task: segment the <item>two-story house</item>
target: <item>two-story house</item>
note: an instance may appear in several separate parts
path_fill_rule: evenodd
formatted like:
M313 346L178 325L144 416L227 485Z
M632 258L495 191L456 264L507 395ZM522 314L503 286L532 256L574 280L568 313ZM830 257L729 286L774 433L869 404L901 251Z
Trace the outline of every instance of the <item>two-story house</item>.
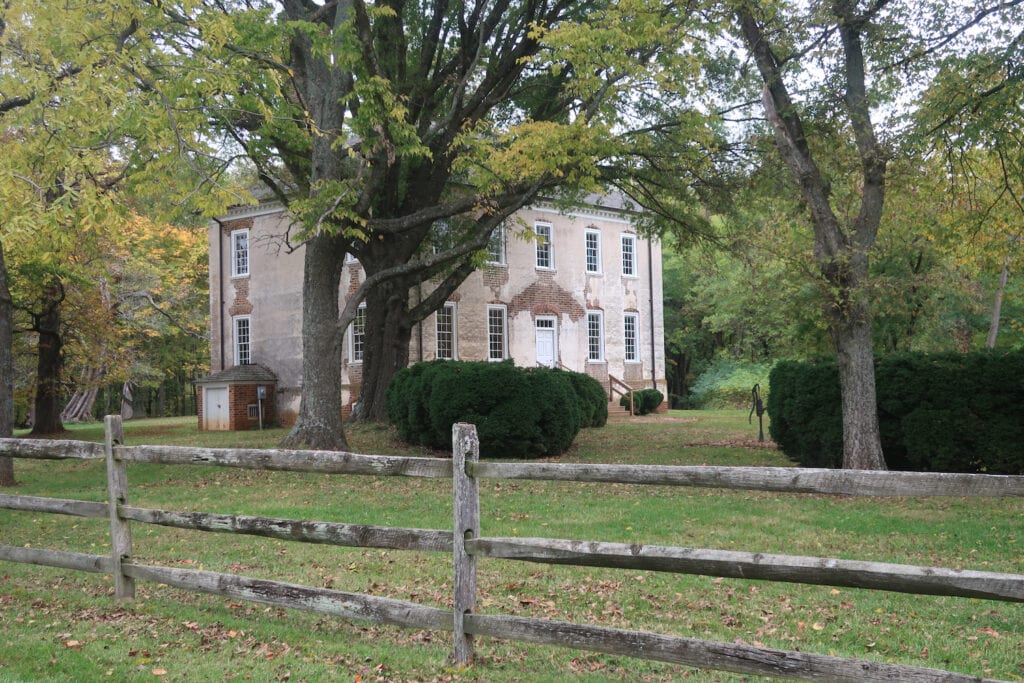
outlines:
M611 197L595 197L569 212L541 200L520 212L493 236L486 264L468 277L451 298L413 332L409 356L412 362L437 359L512 361L521 366L555 366L591 374L610 389L622 382L636 389L654 387L665 393L661 252L659 242L637 235L631 212ZM268 203L238 208L210 225L211 358L212 374L200 382L200 429L247 429L261 421L291 424L298 414L301 386L302 251L287 251L282 242L291 221L280 205ZM348 408L359 398L364 341L363 316L359 313L345 340L342 376L343 398ZM341 288L351 292L364 275L357 260L346 261Z

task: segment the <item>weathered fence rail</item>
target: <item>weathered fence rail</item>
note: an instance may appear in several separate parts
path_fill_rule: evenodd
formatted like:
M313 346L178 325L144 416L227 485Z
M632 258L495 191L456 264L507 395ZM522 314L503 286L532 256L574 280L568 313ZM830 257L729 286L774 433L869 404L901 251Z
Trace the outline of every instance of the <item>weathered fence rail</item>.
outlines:
M454 632L454 659L463 664L472 660L474 635L562 646L742 673L810 680L849 681L979 681L984 679L945 671L545 620L476 613L476 566L480 558L501 558L539 563L602 567L862 588L910 593L1024 602L1024 575L761 553L541 538L495 538L481 534L479 478L592 482L874 496L1024 496L1024 477L737 467L681 467L479 462L475 429L468 424L453 427L453 460L327 452L124 445L119 418L108 416L105 443L0 439L0 455L45 459L106 459L108 478L107 502L97 502L0 494L0 508L110 519L112 552L107 556L0 545L0 560L113 575L117 597L133 597L135 580L157 582L182 589L377 623ZM452 478L455 518L452 531L359 525L332 522L148 509L128 505L127 464L137 462L339 474ZM308 543L452 553L454 560L453 611L398 600L208 571L141 565L132 560L130 522L223 533L247 534Z

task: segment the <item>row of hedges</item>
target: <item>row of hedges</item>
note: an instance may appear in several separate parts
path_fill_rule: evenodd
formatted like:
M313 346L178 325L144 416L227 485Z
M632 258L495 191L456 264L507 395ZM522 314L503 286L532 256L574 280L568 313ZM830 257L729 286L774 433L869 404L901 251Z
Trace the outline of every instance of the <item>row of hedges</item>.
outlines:
M631 411L634 415L644 415L655 411L660 406L664 399L664 395L659 391L655 389L644 389L635 391L632 394L635 404L635 409ZM630 408L630 394L625 394L620 399L619 404L629 410Z
M1024 474L1024 416L1024 351L1004 353L982 352L963 354L900 354L876 360L876 380L880 432L887 467L900 470L1009 474ZM842 458L842 421L838 375L835 362L780 362L771 372L768 404L771 436L792 460L809 467L841 467Z
M569 447L581 427L603 426L607 420L607 396L598 380L583 374L545 368L518 368L510 361L498 363L488 362L435 361L416 364L397 373L389 386L386 399L388 416L404 441L437 449L451 450L451 428L457 421L476 424L482 457L522 458L556 455Z

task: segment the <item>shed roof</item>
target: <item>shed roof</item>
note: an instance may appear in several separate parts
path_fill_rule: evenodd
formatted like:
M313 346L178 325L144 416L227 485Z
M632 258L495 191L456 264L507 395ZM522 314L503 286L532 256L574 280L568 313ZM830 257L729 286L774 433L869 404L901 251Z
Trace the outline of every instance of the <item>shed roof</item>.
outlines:
M236 365L211 374L197 380L195 384L224 383L238 384L247 383L274 383L278 381L277 376L270 369L258 364L246 364L244 365Z

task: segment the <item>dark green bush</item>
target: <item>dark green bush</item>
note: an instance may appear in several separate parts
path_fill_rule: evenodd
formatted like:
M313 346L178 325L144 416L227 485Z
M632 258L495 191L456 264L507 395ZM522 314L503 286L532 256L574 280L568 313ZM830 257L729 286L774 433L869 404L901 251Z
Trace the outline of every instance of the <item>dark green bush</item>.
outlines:
M654 411L660 406L664 399L664 395L659 391L655 389L635 390L632 395L635 402L635 408L631 411L635 415L644 415ZM629 410L630 406L630 394L625 394L620 399L620 405Z
M1018 412L1024 403L1024 351L1005 353L982 352L965 354L898 354L876 362L876 379L880 431L887 467L902 470L1024 474L1024 421ZM771 417L770 434L788 456L806 467L841 467L842 429L838 375L834 361L808 363L780 362L772 372L768 408Z
M579 401L581 413L581 427L602 427L607 423L608 415L608 399L605 389L598 380L584 373L572 372L566 372Z
M482 456L508 458L554 455L568 448L581 427L582 403L567 372L543 368L525 369L516 367L511 363L434 361L414 365L397 373L387 392L387 412L403 440L437 449L451 449L451 426L458 421L476 424Z

